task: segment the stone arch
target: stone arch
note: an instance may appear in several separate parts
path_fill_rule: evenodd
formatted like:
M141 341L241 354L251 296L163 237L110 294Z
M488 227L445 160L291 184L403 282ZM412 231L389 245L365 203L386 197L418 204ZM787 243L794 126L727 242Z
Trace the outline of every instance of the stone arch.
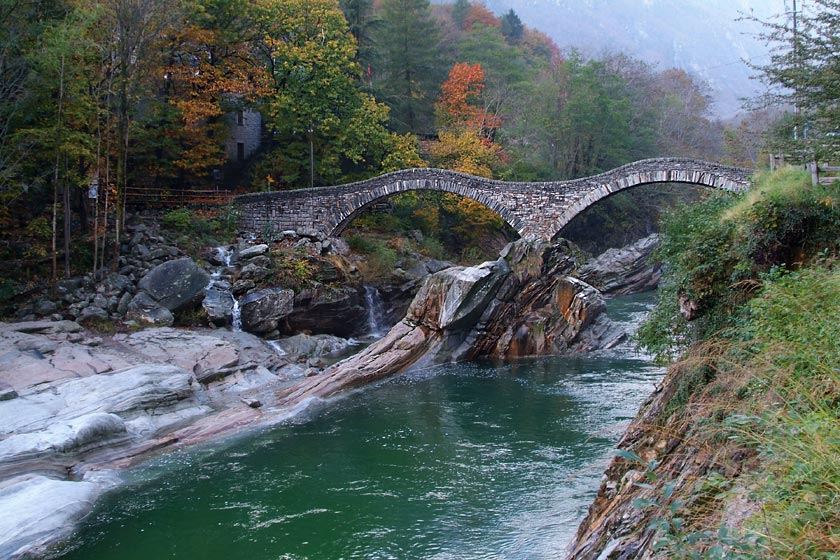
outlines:
M510 226L521 233L522 225L519 218L485 191L473 187L466 183L452 179L432 179L394 180L373 188L360 190L353 199L340 206L333 214L332 219L328 226L331 237L339 236L349 225L356 218L374 204L397 194L413 191L430 191L445 192L459 195L477 202L498 215Z
M568 224L581 213L599 201L622 191L645 185L661 183L677 183L704 187L738 193L747 191L748 185L746 177L742 172L734 176L730 173L720 173L709 170L698 169L690 170L661 170L639 171L623 175L615 173L623 168L618 169L603 175L613 175L609 179L593 186L582 196L569 205L561 215L555 225L555 229L550 234L551 239L557 237ZM743 172L750 170L737 170ZM737 168L728 168L733 170Z

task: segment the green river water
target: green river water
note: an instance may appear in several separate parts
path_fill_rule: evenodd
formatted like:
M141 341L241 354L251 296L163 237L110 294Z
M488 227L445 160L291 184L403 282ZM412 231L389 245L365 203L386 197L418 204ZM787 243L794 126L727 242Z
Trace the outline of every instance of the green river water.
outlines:
M309 411L287 423L203 448L166 454L126 473L124 486L104 497L75 536L54 553L62 559L342 559L550 559L560 557L596 491L613 446L663 371L625 347L611 351L581 356L521 360L506 364L480 363L446 365L400 376ZM618 320L635 324L650 306L651 294L610 300L610 315Z

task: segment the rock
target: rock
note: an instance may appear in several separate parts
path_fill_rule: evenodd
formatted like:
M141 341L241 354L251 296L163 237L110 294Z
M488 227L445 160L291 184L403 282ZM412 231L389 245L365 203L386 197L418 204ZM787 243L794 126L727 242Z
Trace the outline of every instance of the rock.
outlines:
M16 433L34 432L45 429L57 423L69 421L89 414L101 412L116 414L121 416L139 414L147 410L158 410L173 405L193 395L191 383L192 374L177 366L144 364L114 372L73 379L54 385L50 391L29 394L9 401L0 402L0 435L7 436Z
M84 327L73 321L64 320L60 321L35 321L12 323L0 323L0 333L12 331L33 334L57 334L76 333L82 331Z
M123 293L118 302L116 308L116 313L121 316L125 316L127 312L129 304L132 300L132 295L128 292Z
M326 359L326 361L337 359L347 352L350 344L346 339L330 335L323 334L317 335L298 334L294 336L280 339L273 343L284 352L287 359L294 362L305 362L312 358Z
M174 316L168 309L162 306L156 301L146 292L138 292L133 298L127 308L126 319L154 326L171 326L174 322Z
M332 288L327 286L319 286L314 289L302 290L294 297L294 310L285 318L283 332L291 334L306 331L318 334L331 334L345 338L363 333L367 327L367 313L358 292L354 289L349 287Z
M140 353L150 362L171 364L192 372L197 376L209 371L234 367L239 364L240 354L234 345L222 338L169 328L157 328L136 332L122 339L123 343Z
M163 263L153 268L139 281L138 288L150 295L159 305L173 312L177 311L197 302L203 298L205 288L209 282L210 276L193 261L188 257Z
M580 268L576 276L600 290L603 294L614 295L622 295L651 290L657 286L662 275L661 266L648 263L655 248L659 246L659 236L655 233L627 247L620 249L610 249Z
M254 267L258 267L268 269L272 266L272 259L265 255L258 255L260 256L255 256L249 259L248 265L253 265Z
M244 293L256 287L256 285L253 281L249 280L244 280L240 279L235 282L231 287L231 291L234 296L239 296Z
M58 307L55 302L48 300L41 300L35 304L34 309L35 314L43 316L47 316L55 313Z
M234 301L230 292L218 289L213 288L206 290L202 306L207 315L208 319L216 326L225 326L231 323Z
M103 321L107 321L111 318L106 310L96 305L90 305L82 310L77 320L79 323L84 324L93 321L99 320ZM107 300L104 302L107 307Z
M276 288L271 288L251 293L240 300L241 317L243 330L254 333L267 333L276 330L279 322L292 312L294 299L294 292L288 289Z
M157 259L161 259L170 257L174 257L178 256L179 252L178 248L167 246L159 246L150 250L144 258L147 260L152 261Z
M25 475L4 482L0 487L0 509L5 512L14 512L14 515L0 515L0 558L10 558L25 554L44 540L68 533L76 523L90 511L94 502L103 491L103 486L90 482L61 481L38 475Z
M488 262L476 267L455 267L444 270L431 276L420 290L409 308L406 316L407 320L426 325L433 330L460 330L471 327L479 318L495 294L504 279L510 271L505 260L499 259L498 261Z
M11 400L19 396L17 392L6 382L0 382L0 402L4 401Z
M101 309L106 310L109 303L108 298L101 294L96 294L93 299L92 305Z
M106 283L112 291L117 292L118 295L124 292L133 290L133 284L127 275L119 274L111 274L106 278Z
M240 269L238 276L238 281L246 280L257 281L261 281L271 276L271 271L265 267L252 263L248 263Z
M267 252L269 248L267 244L259 244L244 249L239 252L238 257L239 260L246 260L256 256L263 255Z

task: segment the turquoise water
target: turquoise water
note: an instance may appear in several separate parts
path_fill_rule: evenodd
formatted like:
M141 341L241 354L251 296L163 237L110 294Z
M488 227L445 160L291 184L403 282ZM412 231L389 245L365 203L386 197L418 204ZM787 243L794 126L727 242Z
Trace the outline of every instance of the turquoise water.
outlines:
M545 559L559 557L595 493L612 448L626 424L663 372L625 348L594 355L522 360L505 364L479 363L448 365L400 376L307 413L285 424L211 448L167 454L127 474L128 483L104 498L75 537L55 553L63 559L233 558L262 559ZM634 323L647 308L650 295L610 301L611 315Z

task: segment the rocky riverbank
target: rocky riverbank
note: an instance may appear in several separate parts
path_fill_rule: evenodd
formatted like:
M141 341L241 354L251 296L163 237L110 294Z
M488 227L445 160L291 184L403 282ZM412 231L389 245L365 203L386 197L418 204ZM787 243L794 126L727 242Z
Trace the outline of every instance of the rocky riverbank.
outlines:
M93 332L55 312L51 319L0 324L0 508L20 513L0 520L0 557L36 553L85 515L99 495L119 481L116 472L154 453L234 433L246 427L278 422L313 402L421 364L490 356L502 358L600 348L616 343L624 335L605 320L603 295L571 275L581 267L568 246L522 240L507 247L500 258L475 267L449 267L435 273L424 282L403 319L381 339L353 357L329 366L353 348L347 340L330 335L301 334L269 341L254 334L222 328L185 330L162 326L120 333ZM129 282L123 294L132 294L125 313L141 298L150 298L142 323L159 324L154 317L175 318L184 304L195 306L202 296L205 312L213 289L236 291L244 270L271 269L272 263L258 260L270 251L267 245L238 246L238 264L234 270L223 254L210 264L223 272L207 271L179 255L149 268L135 286ZM255 284L238 300L244 324L257 333L275 336L290 329L301 291ZM309 321L321 317L317 295L308 297ZM95 316L83 309L98 307L92 300L79 307L81 323ZM249 299L261 301L258 313L249 311ZM206 314L228 324L226 313ZM104 292L103 298L129 299Z

